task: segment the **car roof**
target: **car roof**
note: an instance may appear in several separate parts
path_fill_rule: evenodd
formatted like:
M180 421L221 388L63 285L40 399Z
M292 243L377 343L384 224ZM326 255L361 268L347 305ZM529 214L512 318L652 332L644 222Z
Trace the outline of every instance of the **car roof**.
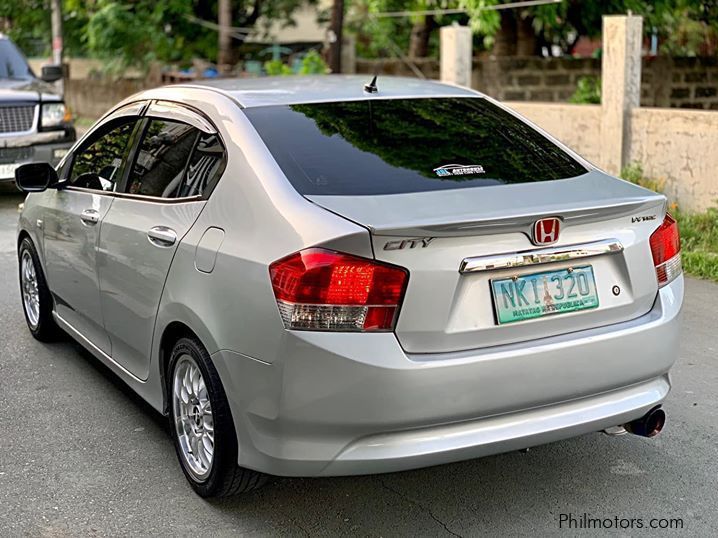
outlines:
M184 83L173 87L197 87L214 90L228 95L245 108L272 105L283 105L314 102L329 102L374 99L436 97L474 97L482 95L474 90L440 83L435 81L404 77L378 76L376 84L379 92L371 93L364 91L364 87L371 79L371 75L318 75L314 76L290 76L204 80L194 83Z

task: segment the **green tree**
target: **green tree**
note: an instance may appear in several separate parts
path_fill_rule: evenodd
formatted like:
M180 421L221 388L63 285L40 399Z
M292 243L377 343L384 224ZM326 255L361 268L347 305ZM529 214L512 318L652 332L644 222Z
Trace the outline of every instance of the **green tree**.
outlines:
M357 38L357 54L361 57L376 57L406 55L412 58L419 58L438 54L438 38L436 30L442 25L450 24L455 21L465 23L469 20L466 15L449 15L437 16L420 14L404 17L376 17L381 13L401 11L418 11L454 7L458 7L456 0L449 2L442 0L351 0L346 26Z
M94 56L106 59L110 68L124 69L129 66L145 68L154 60L169 62L185 61L197 56L216 60L218 37L216 31L210 27L217 19L218 2L194 0L96 0L86 30L88 48ZM232 23L235 27L254 28L262 16L270 20L282 20L286 24L293 24L292 15L304 0L236 0L231 3ZM232 39L233 48L242 43L245 34L237 32ZM306 0L311 3L316 0Z
M498 55L525 55L537 52L544 46L558 45L566 54L571 54L580 37L595 37L601 35L602 15L634 13L645 17L644 31L649 35L655 27L662 42L662 51L671 54L697 54L703 49L714 52L718 41L718 2L714 0L701 1L691 0L605 0L599 1L565 0L561 3L497 11L484 8L504 2L499 0L459 0L471 15L471 24L475 31L486 38L489 44L495 43L494 52Z
M217 0L63 0L63 12L65 52L68 56L89 56L102 59L107 70L119 72L129 67L145 69L154 61L169 62L182 62L198 56L215 60L217 56L217 28L207 28L201 21L207 21L211 27L217 19ZM0 0L0 31L6 32L29 55L50 53L50 15L44 0ZM232 0L232 25L244 28L254 28L263 17L269 20L282 20L286 24L293 24L292 15L305 0ZM242 43L242 35L237 34L232 42L234 47ZM307 0L310 4L317 0Z
M49 55L51 42L50 19L50 13L45 0L0 0L0 32L6 33L21 49L27 56L36 56ZM64 45L66 53L75 56L84 56L86 49L82 36L82 29L87 21L84 12L77 10L75 4L81 4L80 0L64 0L63 5L65 16L65 32Z
M181 60L184 55L185 36L175 32L175 26L181 23L185 15L191 14L191 3L187 0L140 0L130 3L107 0L98 0L85 28L88 50L92 55L105 61L106 70L120 72L130 66L147 69L151 62L158 60L169 61Z

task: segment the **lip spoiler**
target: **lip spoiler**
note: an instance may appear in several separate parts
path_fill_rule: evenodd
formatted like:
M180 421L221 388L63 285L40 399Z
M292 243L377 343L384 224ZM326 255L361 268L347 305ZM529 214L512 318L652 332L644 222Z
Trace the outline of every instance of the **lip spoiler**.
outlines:
M538 219L557 216L568 226L598 222L605 220L653 214L659 217L667 201L664 196L595 171L580 177L563 180L484 187L452 189L368 196L304 195L308 200L332 212L367 228L376 236L421 237L477 236L510 233L522 233L530 235L533 223Z

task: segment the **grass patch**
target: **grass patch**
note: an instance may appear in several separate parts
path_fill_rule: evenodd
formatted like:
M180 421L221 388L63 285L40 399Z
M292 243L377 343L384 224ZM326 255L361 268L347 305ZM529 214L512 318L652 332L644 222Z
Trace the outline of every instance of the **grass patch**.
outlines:
M690 214L680 211L675 211L675 216L678 222L681 235L681 241L682 261L685 271L693 275L718 281L718 209L712 208L704 213L696 214Z
M681 236L681 254L683 267L686 272L694 276L718 281L718 208L711 208L702 213L689 213L682 210L673 202L670 206L670 213L677 219ZM640 163L633 163L622 170L621 177L631 182L657 192L663 192L665 185L664 181L645 177Z

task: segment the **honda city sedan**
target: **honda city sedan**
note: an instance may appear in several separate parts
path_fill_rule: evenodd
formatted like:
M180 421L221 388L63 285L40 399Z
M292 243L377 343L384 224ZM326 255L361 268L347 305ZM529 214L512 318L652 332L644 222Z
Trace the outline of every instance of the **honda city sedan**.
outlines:
M357 75L220 80L153 89L129 97L105 115L72 148L56 168L44 163L25 164L16 170L16 182L28 195L20 216L17 240L22 303L30 333L43 342L68 333L168 419L179 461L192 487L202 496L225 496L259 487L269 476L332 476L390 472L457 461L529 447L596 431L654 436L665 425L662 403L670 389L669 370L677 356L684 285L677 224L666 212L665 197L606 174L510 110L478 92L428 81L383 77L372 83Z

